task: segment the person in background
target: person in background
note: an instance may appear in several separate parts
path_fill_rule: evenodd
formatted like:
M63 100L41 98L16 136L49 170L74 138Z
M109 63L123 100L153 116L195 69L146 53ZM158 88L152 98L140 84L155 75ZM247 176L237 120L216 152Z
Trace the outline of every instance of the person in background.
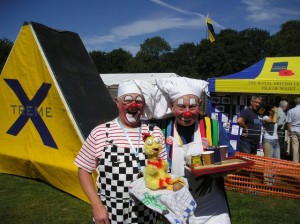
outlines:
M207 89L207 82L201 80L191 79L183 77L177 78L170 78L156 79L156 84L160 93L155 107L154 115L158 118L163 118L161 126L165 134L169 165L171 169L171 173L180 176L184 176L187 178L190 191L197 204L194 215L188 219L190 224L213 223L219 223L226 224L231 223L230 214L224 183L224 179L222 175L212 175L196 176L189 171L185 166L185 156L196 152L199 156L208 146L215 145L228 145L228 155L233 156L234 152L226 133L223 125L216 120L214 120L207 116L200 116L201 95L202 91Z
M278 130L284 130L284 128L286 121L286 112L288 108L288 102L284 100L280 101L278 109L278 123L277 121L278 126Z
M280 159L280 150L277 130L278 126L277 122L278 118L278 108L272 105L267 105L266 108L266 114L263 118L264 135L263 136L263 144L264 156L266 157L270 157Z
M285 142L286 119L286 111L288 107L288 102L284 100L283 100L281 101L280 101L278 109L278 122L277 120L278 128L278 135L280 150L282 155L287 155L287 150Z
M143 149L143 145L142 132L150 132L148 126L140 123L144 110L151 111L147 106L145 102L145 95L139 86L147 84L137 80L126 80L118 86L118 94L115 100L118 110L119 116L112 121L99 125L93 129L85 141L75 160L75 164L79 167L78 174L81 185L91 204L93 212L94 223L98 224L102 223L109 224L156 223L156 215L153 210L149 209L140 203L133 205L128 191L128 187L132 181L136 180L146 164L146 158ZM161 139L162 149L158 158L166 160L166 153L163 133L158 127L154 127L152 134ZM97 179L98 193L95 188L92 174L96 169L98 173ZM151 86L142 89L144 90L151 89Z
M261 120L257 110L259 110L262 103L262 98L258 96L251 96L250 106L240 112L237 121L238 124L243 130L237 145L238 149L238 151L245 153L253 154L257 154L257 149L260 142L261 130Z
M287 129L292 141L292 149L293 161L299 163L299 155L300 149L299 151L300 143L300 97L296 97L298 98L295 98L295 107L287 112L286 123L287 121Z

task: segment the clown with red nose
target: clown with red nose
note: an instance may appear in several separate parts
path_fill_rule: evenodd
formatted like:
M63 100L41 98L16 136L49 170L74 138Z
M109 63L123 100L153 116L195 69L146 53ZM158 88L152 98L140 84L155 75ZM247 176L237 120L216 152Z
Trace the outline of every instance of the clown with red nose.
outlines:
M183 126L189 126L195 124L197 117L198 119L199 113L200 100L197 96L190 94L181 97L172 102L172 110L174 114L177 119L178 124L182 125Z
M203 92L207 91L207 87L208 83L206 81L202 80L191 79L183 77L178 77L176 78L168 78L156 79L156 85L158 89L157 93L156 106L154 112L154 118L160 118L157 116L168 117L174 117L174 124L172 130L172 153L171 157L172 163L172 167L171 171L174 175L184 176L184 165L185 157L196 153L200 153L204 151L202 142L205 140L199 131L199 120L201 100L201 96ZM169 105L165 104L169 101ZM166 111L167 114L162 114ZM165 108L167 105L168 109Z
M145 100L144 96L145 86L144 88L145 83L137 80L129 80L126 82L124 82L119 85L117 98L115 96L115 100L119 113L119 119L122 124L126 127L137 127L140 125L140 121L141 117L149 117L150 112L150 108L152 104L150 100L146 103L147 99Z
M150 129L147 124L141 122L141 119L151 118L152 96L153 89L152 85L142 80L128 79L119 84L117 97L115 97L115 102L119 112L118 116L114 119L98 125L91 131L80 150L74 162L78 167L78 175L82 188L90 202L92 206L93 214L93 223L125 223L136 224L141 223L145 224L156 223L156 213L141 203L132 203L132 199L129 193L129 187L132 182L138 179L145 168L147 161L147 157L144 152L144 145L142 137L142 133L150 133ZM163 133L159 127L152 127L151 134L160 140L161 149L157 154L158 160L167 160ZM97 171L97 191L95 188L94 180L92 175L94 171Z
M215 223L230 224L229 208L227 202L226 192L224 186L224 180L222 176L205 175L203 176L196 176L190 171L188 166L191 156L198 156L206 150L207 146L218 145L228 145L228 153L234 154L234 150L230 144L229 140L221 122L214 120L208 116L200 115L201 95L208 90L208 83L203 80L194 79L183 77L156 79L156 85L158 89L156 92L156 103L153 116L157 119L166 119L162 124L161 128L166 131L165 135L166 139L169 165L172 174L186 177L188 181L189 189L197 205L193 214L189 218L188 223Z

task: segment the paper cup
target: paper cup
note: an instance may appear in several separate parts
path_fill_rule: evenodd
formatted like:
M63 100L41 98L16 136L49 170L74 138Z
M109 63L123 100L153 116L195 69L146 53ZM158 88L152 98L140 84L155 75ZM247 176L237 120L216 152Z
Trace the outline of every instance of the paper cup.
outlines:
M228 155L228 145L220 145L219 148L220 146L221 160L223 161L227 159Z
M206 151L201 153L201 157L203 165L210 165L214 164L214 151Z
M213 151L214 153L214 164L217 165L221 164L221 151L219 147L220 146L213 146L209 147L205 150L209 151Z

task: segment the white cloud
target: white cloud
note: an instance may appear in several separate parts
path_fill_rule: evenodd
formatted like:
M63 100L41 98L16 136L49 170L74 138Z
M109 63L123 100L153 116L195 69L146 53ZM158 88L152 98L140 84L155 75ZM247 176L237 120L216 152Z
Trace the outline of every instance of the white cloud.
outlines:
M162 1L158 0L149 0L159 5L173 10L184 14L192 14L197 15L201 17L205 17L204 15L197 13L187 11L174 6L168 4Z
M125 37L126 38L131 36L135 36L147 34L161 31L175 28L179 28L183 29L188 28L192 28L199 27L201 21L198 19L194 19L174 18L158 18L160 19L144 20L140 20L125 26L113 29L113 33L117 36L124 38Z
M140 46L132 45L126 45L122 46L123 49L130 52L133 56L136 56L136 53L140 50Z
M109 35L100 36L94 36L89 38L85 38L84 42L88 45L101 44L123 40L131 37L154 33L170 29L188 29L186 28L192 29L194 28L198 30L200 26L204 27L205 23L200 20L196 18L192 19L176 18L159 18L161 19L139 20L134 22L127 25L116 27L112 29Z
M198 17L200 17L200 20L204 21L205 24L206 16L206 15L185 10L168 4L160 0L149 0L157 4L166 8L168 8L183 14L196 15ZM217 22L215 21L213 21L213 25L216 27L221 28L219 29L224 29L227 28Z
M102 43L111 42L115 41L115 35L111 34L109 35L98 36L94 36L87 38L85 38L85 43L90 45Z
M111 29L108 35L101 35L83 38L83 42L88 46L92 48L97 45L97 47L103 46L104 44L117 42L133 37L156 33L172 29L201 29L201 27L206 28L206 15L198 13L187 11L171 5L167 4L160 0L149 0L154 3L177 12L183 15L191 15L193 16L181 17L173 17L151 18L147 20L138 20L126 25L115 27ZM213 21L213 27L223 29L226 28L215 21ZM136 52L136 49L131 49L125 46L123 48L131 51L132 52Z
M298 15L300 14L299 10L295 9L293 9L283 8L286 6L287 7L284 3L283 5L285 6L280 7L275 7L276 1L274 0L242 0L241 3L246 5L246 11L250 12L249 13L247 17L247 19L254 22L269 21L280 18L283 18L289 15Z

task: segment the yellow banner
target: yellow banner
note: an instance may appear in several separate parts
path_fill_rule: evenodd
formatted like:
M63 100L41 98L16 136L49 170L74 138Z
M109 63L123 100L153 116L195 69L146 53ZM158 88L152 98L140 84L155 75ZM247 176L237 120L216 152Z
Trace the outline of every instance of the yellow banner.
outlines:
M27 177L41 179L58 188L86 201L88 200L81 189L77 176L77 168L74 164L74 160L82 144L81 138L76 130L76 125L71 118L64 102L63 97L59 93L57 85L39 47L38 42L35 38L31 25L24 25L21 30L11 52L0 77L0 103L1 107L0 114L0 172L14 174Z
M294 81L296 80L291 81L277 80L264 80L248 79L244 80L238 79L229 79L227 80L216 80L216 92L221 92L244 93L278 93L283 94L281 93L288 94L300 94L300 81Z
M264 65L259 75L254 79L247 79L247 77L244 79L236 79L216 78L215 83L215 92L251 93L258 93L281 94L300 94L300 57L279 57L277 58L266 58Z

